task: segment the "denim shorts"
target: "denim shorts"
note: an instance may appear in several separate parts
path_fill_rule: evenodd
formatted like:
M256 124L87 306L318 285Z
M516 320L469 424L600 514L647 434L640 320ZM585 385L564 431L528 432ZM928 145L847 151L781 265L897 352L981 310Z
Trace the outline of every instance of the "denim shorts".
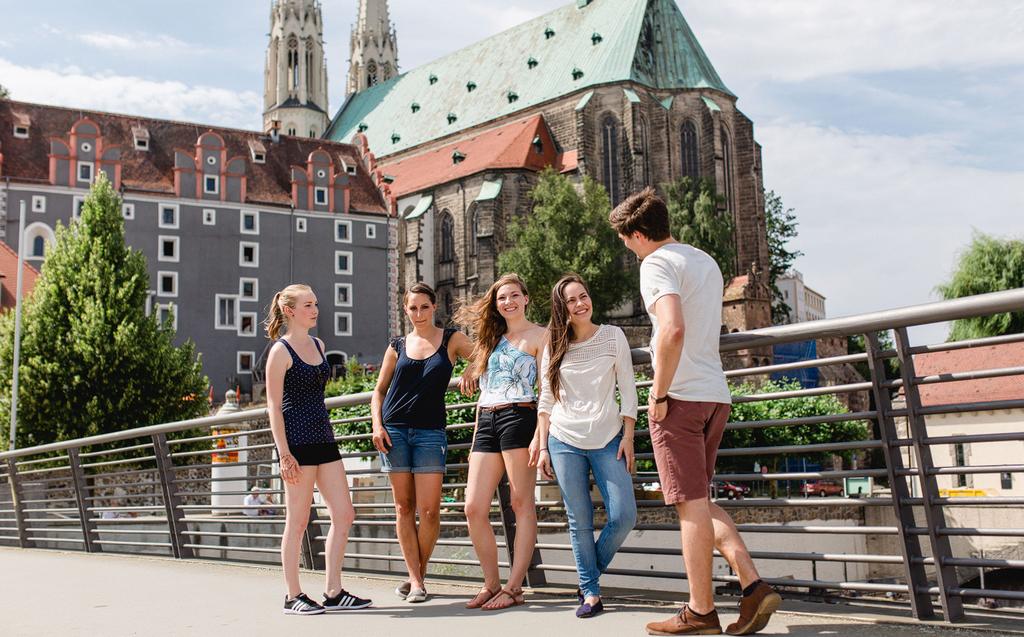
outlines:
M382 462L382 472L393 473L445 473L447 447L447 438L445 429L432 429L385 425L385 429L391 441L391 445L387 453L381 454Z

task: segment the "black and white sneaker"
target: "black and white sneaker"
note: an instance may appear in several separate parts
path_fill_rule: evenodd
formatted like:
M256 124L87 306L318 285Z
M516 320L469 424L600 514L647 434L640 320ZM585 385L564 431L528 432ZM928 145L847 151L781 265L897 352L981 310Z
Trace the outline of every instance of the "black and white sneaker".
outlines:
M283 612L290 615L316 615L325 613L325 608L309 598L303 592L295 597L290 599L286 596Z
M323 609L327 612L340 612L342 611L364 609L372 605L372 601L355 596L342 589L336 596L332 597L324 596Z

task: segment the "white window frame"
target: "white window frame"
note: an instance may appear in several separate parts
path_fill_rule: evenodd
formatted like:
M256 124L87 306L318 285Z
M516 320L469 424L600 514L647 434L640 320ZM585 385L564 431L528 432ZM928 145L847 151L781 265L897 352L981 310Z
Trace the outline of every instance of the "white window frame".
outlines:
M84 205L85 197L83 196L73 196L72 220L79 220L82 214L82 209Z
M227 294L215 294L214 329L219 330L228 330L237 332L239 324L239 299L237 295ZM223 299L230 299L234 301L234 310L231 324L221 324L220 318L220 304Z
M256 235L260 235L260 218L258 210L250 210L244 209L240 211L239 224L239 230L241 234ZM245 220L247 215L252 215L254 222L254 227L251 231L245 228Z
M308 222L307 218L303 217L296 217L296 232L303 233L307 232L307 228Z
M135 216L135 203L122 203L122 215L124 219L129 220L134 220Z
M245 311L243 312L238 312L238 323L237 334L241 337L256 337L258 333L258 322L259 320L258 313L253 311ZM252 319L251 326L252 324L251 332L245 332L243 329L243 318L247 317Z
M180 262L180 237L167 235L158 235L158 249L157 260L161 262L167 262L176 263ZM175 245L173 257L164 256L164 249L163 251L165 241L170 241Z
M349 283L335 283L334 304L337 307L353 307L353 284ZM348 302L343 302L339 301L339 290L344 288L348 290L348 296L347 294Z
M157 296L164 298L178 298L178 272L170 271L157 271ZM164 292L162 284L164 277L170 277L173 283L171 292Z
M254 368L256 364L255 356L255 352L251 351L238 351L236 357L236 374L252 374ZM250 357L250 368L247 370L243 370L241 365L242 357L246 355Z
M173 330L177 331L179 310L178 309L178 304L171 302L162 304L158 302L155 306L155 312L158 323L162 323L160 316L161 311L165 309L169 311L171 315L171 326Z
M255 277L241 277L239 280L239 286L238 297L240 301L259 301L259 279ZM253 284L253 297L245 296L243 292L245 283L249 282Z
M239 267L259 268L259 242L239 241ZM254 247L253 253L254 259L251 263L244 260L244 252L246 247Z
M203 211L203 225L216 225L216 209L206 208Z
M91 184L94 181L96 172L95 167L95 163L93 162L78 161L76 168L76 182L83 182ZM82 168L88 168L89 176L86 180L82 178Z
M162 203L158 207L158 227L162 229L178 229L180 225L180 207L178 204ZM170 224L164 223L164 215L165 209L174 209L174 222Z
M150 148L149 145L149 140L146 138L135 138L134 143L134 147L136 150L148 152Z
M220 177L217 175L213 175L203 174L203 194L209 194L220 195ZM213 180L214 187L211 189L209 188L210 180Z
M377 229L376 224L368 223L365 229L365 235L367 239L376 239L377 235Z
M352 243L352 222L349 220L335 220L334 237L336 243ZM347 228L346 235L347 238L343 239L339 238L338 233L338 229L343 226Z
M27 139L29 136L29 127L15 124L13 128L13 137L20 139Z
M334 312L334 330L335 336L352 336L352 326L353 314L350 312ZM344 331L339 329L338 322L339 318L344 316L348 318L348 330Z
M263 152L254 150L252 153L252 159L253 163L258 164L266 164L266 154Z
M336 275L352 275L354 270L353 257L353 251L348 251L336 250L334 261ZM347 270L343 270L339 265L338 260L341 255L347 255L348 259L348 266Z
M47 203L45 195L33 195L31 199L31 208L33 212L40 213L46 213L46 203Z
M328 206L330 203L329 197L328 188L324 187L314 187L314 196L313 205ZM323 201L320 201L320 197L321 193L323 197Z

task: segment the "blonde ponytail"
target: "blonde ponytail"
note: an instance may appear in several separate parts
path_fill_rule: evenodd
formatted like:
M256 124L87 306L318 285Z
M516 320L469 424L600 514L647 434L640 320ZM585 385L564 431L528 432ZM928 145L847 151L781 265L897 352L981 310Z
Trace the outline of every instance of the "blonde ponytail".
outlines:
M283 310L285 306L294 308L299 295L305 293L312 293L312 289L308 285L300 284L292 284L275 294L268 309L267 317L264 323L268 339L276 340L287 331L287 318Z

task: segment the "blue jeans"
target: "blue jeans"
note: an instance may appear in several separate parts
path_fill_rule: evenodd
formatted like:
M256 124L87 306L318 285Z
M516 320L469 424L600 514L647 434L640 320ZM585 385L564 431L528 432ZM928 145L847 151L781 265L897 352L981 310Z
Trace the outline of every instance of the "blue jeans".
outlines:
M562 442L550 435L548 441L549 453L566 508L574 557L580 579L580 588L584 596L600 596L600 576L608 567L617 551L635 525L637 514L632 480L624 459L615 458L622 439L621 433L603 448L592 450L580 449ZM608 520L595 543L594 537L594 520L589 481L591 472L605 504Z
M436 429L416 428L390 425L384 424L385 429L391 442L391 446L386 454L381 454L382 462L381 471L387 473L445 473L447 448L446 430L442 428Z

